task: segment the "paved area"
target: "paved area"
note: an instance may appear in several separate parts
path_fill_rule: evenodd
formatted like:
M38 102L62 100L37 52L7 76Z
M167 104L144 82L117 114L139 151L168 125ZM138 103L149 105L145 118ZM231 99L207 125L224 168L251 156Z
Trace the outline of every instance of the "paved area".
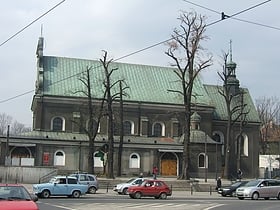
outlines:
M190 197L194 198L199 197L199 198L220 197L220 196L216 191L210 192L198 192L192 191L194 192L188 191L173 191L172 194L172 196L182 198ZM97 196L106 194L109 195L116 195L118 194L111 189L99 189L96 194ZM27 189L30 192L32 192L32 184L23 184ZM91 196L95 196L93 195L88 195Z

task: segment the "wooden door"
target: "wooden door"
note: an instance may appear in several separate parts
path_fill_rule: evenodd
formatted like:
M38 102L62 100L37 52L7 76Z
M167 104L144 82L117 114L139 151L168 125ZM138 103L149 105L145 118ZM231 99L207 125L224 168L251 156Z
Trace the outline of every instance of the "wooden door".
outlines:
M161 175L164 176L177 176L177 161L175 160L163 159L161 162Z

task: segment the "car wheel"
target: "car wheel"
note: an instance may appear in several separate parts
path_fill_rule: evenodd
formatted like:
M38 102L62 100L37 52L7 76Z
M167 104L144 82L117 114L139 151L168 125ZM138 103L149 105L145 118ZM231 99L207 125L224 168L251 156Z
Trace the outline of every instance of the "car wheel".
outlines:
M160 195L160 199L166 199L167 198L167 194L165 193L161 193Z
M259 196L260 195L256 192L255 191L252 195L252 200L258 200Z
M126 195L127 193L128 188L124 188L122 192L122 194Z
M140 192L136 192L134 196L136 199L140 199L142 195L141 194Z
M97 190L94 186L91 186L90 188L89 186L88 193L93 194L95 194Z
M79 198L81 194L80 191L75 190L72 194L72 197L75 198Z
M49 198L50 196L50 191L48 190L43 190L41 194L41 197L44 198Z
M279 201L280 199L280 193L278 193L277 198Z
M135 197L131 194L130 193L129 197L134 199Z

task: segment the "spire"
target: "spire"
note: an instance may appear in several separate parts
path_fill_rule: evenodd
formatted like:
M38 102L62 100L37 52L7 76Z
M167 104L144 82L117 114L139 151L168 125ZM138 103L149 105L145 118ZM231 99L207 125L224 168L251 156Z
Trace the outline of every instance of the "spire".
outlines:
M230 58L230 62L232 62L232 40L230 40L230 53L229 51Z
M43 63L43 53L44 45L43 30L43 25L41 25L40 34L39 40L38 41L36 53L37 57L37 62L39 67L42 67Z
M226 67L230 75L235 76L235 70L237 65L235 65L237 64L233 62L232 57L232 40L230 40L230 43L229 56L230 61L228 63L227 61Z
M236 77L236 67L237 65L234 61L233 63L232 54L232 40L230 40L229 53L229 63L227 60L226 66L226 70L227 78L226 85L230 87L231 92L235 94L236 93L238 92L239 88L239 81Z

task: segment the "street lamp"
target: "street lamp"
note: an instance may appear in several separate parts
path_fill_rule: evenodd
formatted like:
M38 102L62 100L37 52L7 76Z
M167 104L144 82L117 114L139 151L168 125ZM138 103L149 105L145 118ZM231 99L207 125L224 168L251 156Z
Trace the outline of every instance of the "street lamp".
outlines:
M205 165L204 164L205 168L205 182L207 182L207 168L208 170L207 165L207 135L205 132L205 149L204 153L205 152L204 159L204 163Z

